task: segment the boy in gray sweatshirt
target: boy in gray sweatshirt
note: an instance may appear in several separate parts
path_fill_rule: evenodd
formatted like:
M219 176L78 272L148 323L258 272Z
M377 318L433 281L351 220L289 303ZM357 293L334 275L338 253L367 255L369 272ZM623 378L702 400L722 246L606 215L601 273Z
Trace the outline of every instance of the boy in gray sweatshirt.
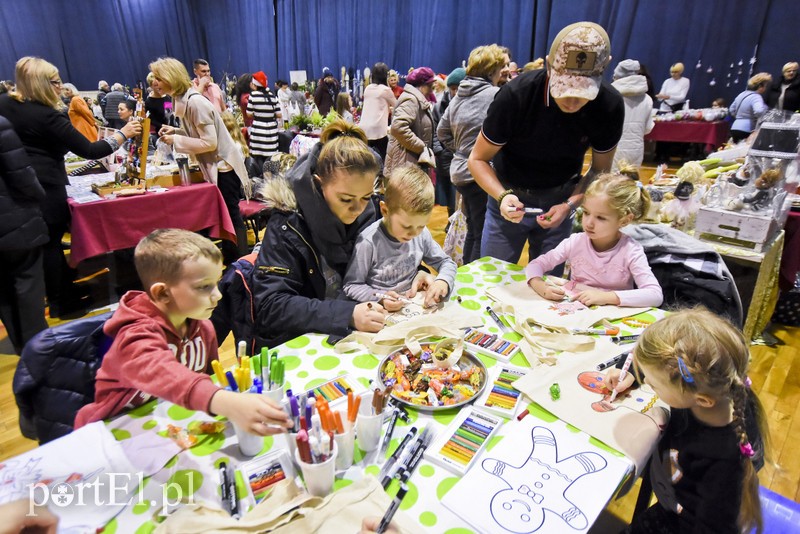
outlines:
M409 289L422 261L439 272L434 281L426 290L425 307L432 306L446 298L452 290L457 268L456 264L433 239L426 226L430 219L434 203L434 188L428 175L416 166L408 165L394 170L387 180L385 198L380 205L383 218L364 229L358 238L344 281L344 292L350 298L360 302L379 301L387 311L397 311L403 308L403 298Z

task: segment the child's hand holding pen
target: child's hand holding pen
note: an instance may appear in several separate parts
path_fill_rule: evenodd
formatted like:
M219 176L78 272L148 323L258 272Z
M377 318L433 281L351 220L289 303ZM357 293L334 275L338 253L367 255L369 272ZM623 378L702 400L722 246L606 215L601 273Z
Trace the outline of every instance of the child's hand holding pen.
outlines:
M361 529L358 534L374 534L377 530L381 522L382 518L375 516L367 517L362 520ZM395 527L394 523L390 523L388 528L382 532L388 534L399 534L400 531Z
M635 380L634 374L628 371L622 381L619 380L621 374L621 370L616 368L610 368L606 373L603 383L606 388L611 391L615 390L621 393L631 388Z
M564 289L557 283L547 276L531 278L528 282L528 284L537 294L546 299L554 301L560 301L564 299L566 295Z
M412 302L395 291L388 291L385 293L375 293L375 295L379 300L378 302L389 312L394 312L402 310L405 304Z
M219 389L213 396L209 405L209 411L213 414L225 416L233 423L251 433L264 436L278 434L292 427L292 423L287 415L278 404L260 394L238 393Z

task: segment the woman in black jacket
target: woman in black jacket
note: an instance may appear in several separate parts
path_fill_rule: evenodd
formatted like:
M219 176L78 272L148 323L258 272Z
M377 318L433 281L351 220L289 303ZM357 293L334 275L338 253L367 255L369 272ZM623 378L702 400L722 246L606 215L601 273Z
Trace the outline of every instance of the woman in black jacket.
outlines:
M23 57L16 64L16 92L0 97L0 114L10 121L25 148L46 195L41 206L50 239L44 249L46 291L51 318L67 313L70 306L77 309L79 303L69 301L76 294L72 288L73 273L66 263L61 245L62 236L67 231L70 217L65 186L69 183L64 163L64 155L69 151L88 159L98 159L113 153L127 138L141 134L141 123L129 122L112 136L103 140L91 142L72 126L60 98L62 84L57 68L43 59L32 57Z
M798 62L789 62L784 65L782 69L782 76L773 82L764 96L764 100L769 107L793 112L800 111L800 75L798 75Z
M275 346L307 332L316 332L342 337L353 329L376 332L383 326L384 310L378 303L357 303L341 297L342 280L357 237L364 228L377 219L372 201L374 181L380 169L378 161L367 145L366 136L361 129L338 119L323 131L320 143L298 160L285 179L274 179L267 182L262 192L272 211L252 278L252 286L255 309L256 347Z
M48 241L47 230L39 205L45 194L37 179L24 148L9 121L0 115L0 251L2 258L0 265L0 319L5 327L16 353L20 354L25 343L37 333L47 327L44 312L44 283L42 261L42 246Z

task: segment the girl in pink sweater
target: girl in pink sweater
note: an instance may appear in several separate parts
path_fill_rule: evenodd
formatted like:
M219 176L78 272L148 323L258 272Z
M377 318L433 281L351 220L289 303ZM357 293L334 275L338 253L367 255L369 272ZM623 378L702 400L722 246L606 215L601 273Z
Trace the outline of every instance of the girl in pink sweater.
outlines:
M639 307L658 307L663 301L662 290L649 265L642 246L619 230L626 225L642 218L649 208L650 200L648 192L642 188L640 182L621 175L606 174L601 176L589 186L584 198L582 225L584 232L571 235L554 249L532 261L526 268L527 282L543 298L558 301L568 297L587 306L598 305L613 305ZM552 282L543 275L566 260L570 263L570 281L562 285Z

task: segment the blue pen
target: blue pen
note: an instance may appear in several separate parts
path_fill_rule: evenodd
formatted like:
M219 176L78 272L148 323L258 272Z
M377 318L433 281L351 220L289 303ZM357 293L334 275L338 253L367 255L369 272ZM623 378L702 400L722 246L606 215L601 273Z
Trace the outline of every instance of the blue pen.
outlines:
M229 370L225 372L225 374L231 389L231 391L236 392L240 391L239 390L238 386L232 372Z
M307 428L311 428L312 410L312 405L308 403L305 407L304 412L304 417L306 422Z
M256 392L257 393L261 394L263 391L263 386L262 379L259 377L255 377L253 380L254 385L252 386L255 388Z
M294 428L299 428L299 413L298 400L296 396L294 396L289 399L289 404L291 411Z

